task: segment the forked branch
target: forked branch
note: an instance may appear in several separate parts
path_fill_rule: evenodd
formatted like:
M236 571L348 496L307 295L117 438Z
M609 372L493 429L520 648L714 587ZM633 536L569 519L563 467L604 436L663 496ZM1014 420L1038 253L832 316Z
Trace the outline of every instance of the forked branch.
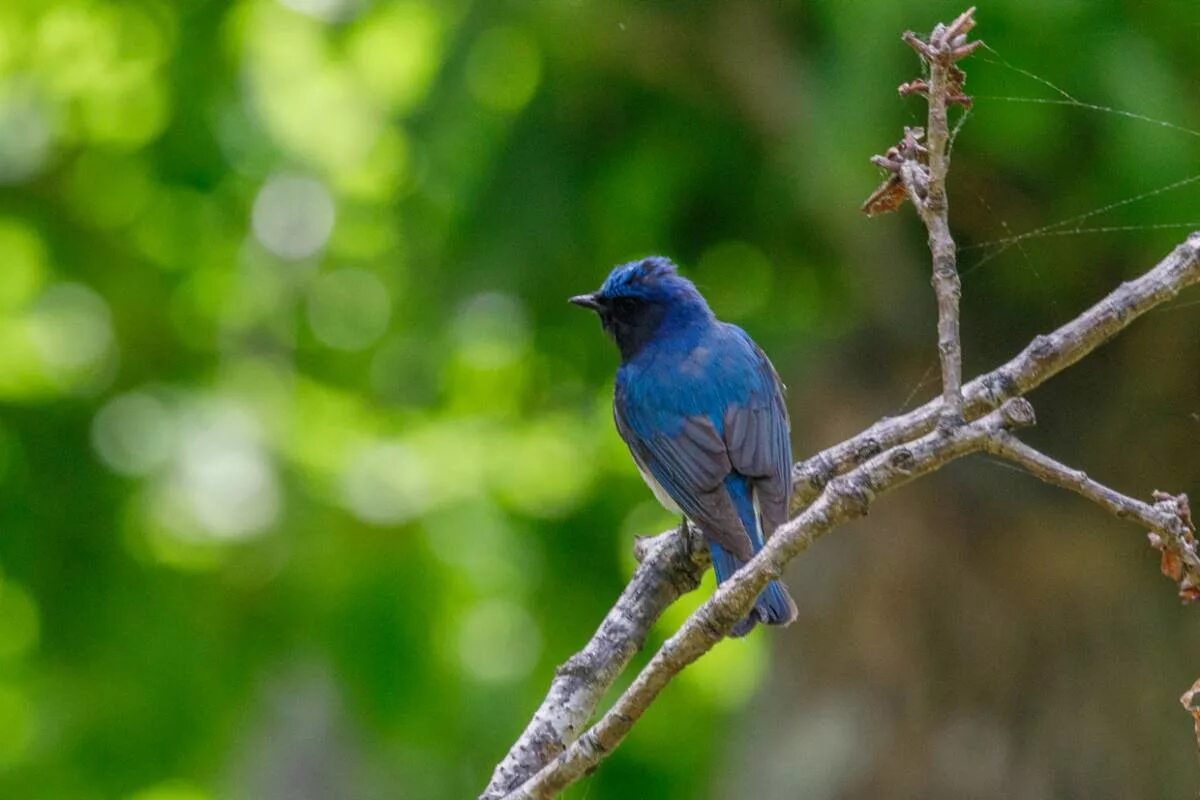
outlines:
M785 565L822 535L845 522L865 515L876 496L935 470L956 459L986 447L989 439L1003 432L1034 424L1034 411L1027 401L1017 398L982 418L949 431L934 431L917 440L884 452L830 483L817 501L776 531L763 549L713 594L660 649L613 706L591 729L510 796L510 800L548 800L588 772L618 745L670 680L688 665L706 653L744 617L768 582L780 576Z

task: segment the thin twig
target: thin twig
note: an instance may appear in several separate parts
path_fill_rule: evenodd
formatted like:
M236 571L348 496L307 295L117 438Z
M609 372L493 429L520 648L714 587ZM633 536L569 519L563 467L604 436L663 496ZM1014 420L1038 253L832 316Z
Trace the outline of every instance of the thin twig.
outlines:
M961 285L956 262L956 246L949 227L946 181L950 163L948 105L954 103L968 105L970 101L963 92L965 74L955 64L979 46L980 42L966 43L966 35L975 25L973 7L948 26L937 25L926 43L909 31L902 38L917 51L929 70L928 81L915 81L900 88L901 94L920 93L928 99L928 115L925 146L921 152L900 153L906 158L898 173L927 230L932 260L932 284L937 298L938 314L938 348L943 380L942 426L951 427L963 422L962 359L959 312Z
M1074 492L1100 506L1119 519L1135 521L1151 531L1151 544L1164 552L1164 571L1180 584L1181 594L1188 601L1196 599L1196 590L1200 585L1200 559L1196 547L1195 530L1192 524L1186 495L1173 496L1156 492L1154 504L1144 502L1118 492L1092 479L1084 472L1061 463L1005 432L990 439L986 446L987 451L1013 462L1044 482ZM1178 568L1171 566L1177 562Z

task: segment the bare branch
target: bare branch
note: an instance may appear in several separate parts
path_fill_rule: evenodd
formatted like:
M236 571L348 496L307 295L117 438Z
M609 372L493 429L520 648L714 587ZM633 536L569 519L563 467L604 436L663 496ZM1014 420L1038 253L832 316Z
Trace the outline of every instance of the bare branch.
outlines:
M675 529L652 539L638 540L640 566L587 645L557 669L548 694L522 734L496 769L480 800L492 800L505 797L575 741L591 719L602 697L643 645L651 627L664 610L681 595L696 588L710 562L702 535L691 525L685 535Z
M970 420L994 408L1006 400L1027 393L1089 354L1150 310L1176 297L1180 291L1200 282L1200 232L1195 232L1148 272L1121 285L1082 314L1051 333L1035 337L1029 345L1007 363L969 382L963 387L965 416ZM810 503L830 480L878 453L931 430L943 411L940 397L902 416L882 419L860 433L796 465L793 471L793 505L798 506Z
M902 95L920 93L928 99L928 117L924 163L909 156L899 171L900 177L928 232L928 242L933 261L932 282L938 302L938 348L943 380L943 426L953 426L963 421L962 360L959 314L961 283L956 264L956 246L949 228L946 180L950 164L948 106L952 104L969 105L970 101L963 92L965 74L955 63L970 54L980 43L966 43L966 34L975 26L974 11L971 7L948 26L937 25L926 43L909 31L902 38L916 50L928 67L929 78L902 85L899 90Z
M936 470L958 458L984 448L990 438L1003 431L1034 424L1033 408L1023 399L1014 399L984 418L950 430L930 433L915 441L879 455L849 473L830 482L818 500L798 516L777 530L762 550L714 593L657 652L651 661L596 725L518 790L509 795L507 800L544 800L552 798L603 760L620 742L671 679L722 640L750 608L769 581L778 578L787 562L808 548L820 536L847 521L865 515L875 496Z
M1072 491L1100 506L1120 519L1136 521L1150 530L1150 543L1163 552L1163 571L1180 584L1180 595L1187 602L1195 600L1200 589L1200 556L1196 548L1195 528L1192 523L1186 495L1174 496L1159 492L1155 493L1155 503L1151 504L1124 495L1090 478L1085 472L1068 467L1008 434L1000 434L989 441L986 450L1014 462L1044 482Z

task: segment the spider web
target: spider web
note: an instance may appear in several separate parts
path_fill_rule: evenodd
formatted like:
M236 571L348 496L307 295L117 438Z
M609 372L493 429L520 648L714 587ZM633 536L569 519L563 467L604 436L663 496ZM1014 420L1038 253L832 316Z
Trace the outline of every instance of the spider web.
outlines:
M1131 195L1026 231L1014 232L1006 220L996 217L1005 235L996 238L959 247L960 274L964 279L1015 247L1024 265L1041 282L1041 275L1025 247L1026 242L1045 238L1173 229L1200 229L1200 219L1174 222L1102 225L1090 222L1113 211L1200 184L1200 172ZM1200 139L1200 131L1174 122L1134 111L1081 100L1050 80L1008 61L994 48L984 43L981 49L991 56L976 55L981 61L1004 68L1031 80L1052 91L1056 97L1041 97L1010 95L974 95L976 102L1001 102L1074 108L1091 113L1107 114L1136 123L1155 126L1184 136ZM923 388L940 381L938 362L935 358L907 394L901 409L908 409ZM1200 307L1200 300L1189 300L1162 307L1151 313L1162 313ZM958 136L971 113L969 109L960 115L951 133L948 147L952 151ZM978 200L991 212L991 206L982 195ZM969 263L963 267L963 254L970 254ZM1057 302L1051 298L1051 304L1057 311Z
M1174 222L1083 226L1084 222L1118 209L1199 183L1200 172L1069 217L1020 233L1012 233L1004 220L999 221L1006 231L1006 236L958 248L960 253L984 251L982 255L959 272L966 277L1014 246L1033 239L1094 234L1152 230L1200 228L1200 219ZM1137 112L1080 100L1053 82L1010 62L991 46L984 44L981 49L993 57L980 57L984 62L1000 66L1032 80L1050 89L1058 96L1051 98L1004 95L984 95L974 97L978 102L1006 102L1071 107L1094 113L1104 113L1137 122L1152 125L1200 140L1200 131L1172 122Z

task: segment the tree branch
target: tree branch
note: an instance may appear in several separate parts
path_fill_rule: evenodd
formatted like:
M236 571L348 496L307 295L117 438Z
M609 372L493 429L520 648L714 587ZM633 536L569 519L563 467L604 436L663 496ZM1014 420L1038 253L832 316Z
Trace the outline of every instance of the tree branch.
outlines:
M964 417L972 419L1012 397L1025 394L1080 360L1150 310L1177 296L1182 290L1200 282L1200 230L1192 234L1150 271L1120 286L1076 318L1048 334L1038 336L1010 361L964 385ZM828 481L883 450L931 430L942 412L942 398L938 398L902 416L882 419L860 433L796 465L793 470L793 505L811 503Z
M1150 504L1124 495L1090 478L1085 472L1066 466L1005 432L988 441L986 448L989 452L1013 462L1044 482L1074 492L1100 506L1119 519L1136 521L1150 530L1150 543L1163 552L1163 572L1180 584L1180 596L1187 602L1197 599L1200 588L1200 556L1197 552L1196 533L1186 495L1173 496L1162 492L1154 492L1155 504Z
M932 258L932 283L938 303L938 348L943 380L942 409L943 421L948 427L963 421L962 360L959 314L961 283L956 264L956 246L949 228L946 182L950 162L949 145L948 105L957 102L965 104L969 101L963 93L964 74L955 63L971 53L980 42L966 44L966 36L975 24L973 6L948 26L937 25L926 43L909 30L902 38L915 49L929 69L929 82L916 81L900 88L902 93L918 91L928 98L927 144L925 148L915 147L915 131L906 131L906 143L911 146L900 150L904 159L899 175L928 232L928 243Z
M847 521L865 515L875 496L936 470L954 460L986 447L988 440L999 433L1034 423L1033 408L1024 399L1014 399L984 418L946 431L932 432L911 443L881 454L829 484L819 499L798 516L777 530L762 550L714 593L656 653L650 662L598 723L562 754L511 795L507 800L547 800L587 773L613 750L673 677L713 647L747 613L769 581L778 578L787 562L808 548L820 536Z
M638 540L639 564L632 578L587 645L557 669L546 698L505 758L498 765L480 800L494 800L505 797L574 742L590 720L605 693L644 644L649 631L662 612L682 594L695 590L710 562L702 535L691 525L685 535L674 529L652 539Z

